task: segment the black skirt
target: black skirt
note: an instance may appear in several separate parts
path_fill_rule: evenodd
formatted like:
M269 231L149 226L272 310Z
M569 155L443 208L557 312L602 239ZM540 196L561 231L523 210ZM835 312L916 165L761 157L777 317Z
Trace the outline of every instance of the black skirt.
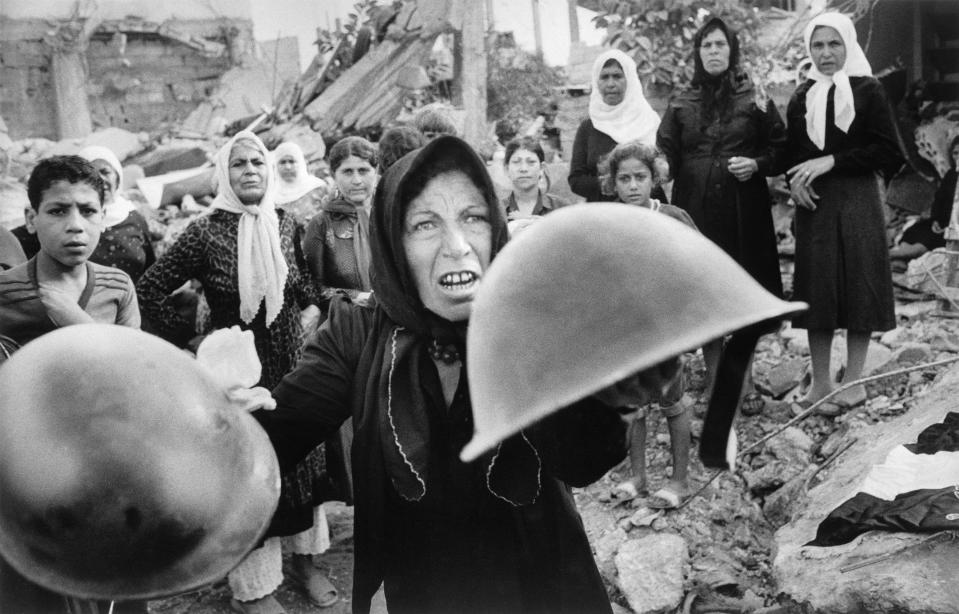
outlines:
M793 299L810 303L809 311L793 319L793 326L800 328L826 330L845 329L857 332L885 331L894 328L896 324L892 284L879 177L875 175L844 175L830 173L817 179L812 186L820 197L815 212L799 207L796 211L796 243Z

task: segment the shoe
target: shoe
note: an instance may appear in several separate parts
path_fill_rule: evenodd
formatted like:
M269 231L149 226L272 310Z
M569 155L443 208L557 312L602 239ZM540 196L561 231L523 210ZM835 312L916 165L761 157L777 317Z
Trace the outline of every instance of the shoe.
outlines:
M338 591L322 571L313 565L311 557L306 557L306 563L298 563L299 555L294 555L293 562L290 568L289 576L296 586L304 592L312 604L320 608L330 607L339 601Z
M745 416L754 416L762 413L763 409L765 408L766 402L761 393L757 390L752 390L744 395L741 401L741 413Z
M286 614L286 611L280 603L271 594L255 600L247 601L240 601L231 597L231 609L240 614Z
M681 502L681 496L668 488L662 488L652 494L646 503L647 508L659 510L677 509Z

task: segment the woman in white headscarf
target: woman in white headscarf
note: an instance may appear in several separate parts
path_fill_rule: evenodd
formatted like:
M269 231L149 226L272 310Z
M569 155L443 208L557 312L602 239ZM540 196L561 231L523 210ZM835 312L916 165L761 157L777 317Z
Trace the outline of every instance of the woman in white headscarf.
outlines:
M321 208L330 188L326 182L310 173L304 154L300 146L292 142L283 142L273 152L278 178L278 188L275 201L276 205L284 209L296 218L297 222L305 225Z
M609 199L603 197L597 169L600 159L611 151L617 144L636 139L649 146L655 146L660 117L646 100L638 75L635 61L625 53L615 48L601 53L593 63L589 112L589 117L582 122L577 131L573 146L568 182L573 192L585 198L587 202L599 202ZM666 198L661 189L652 195L665 203Z
M213 329L236 326L251 331L263 370L258 385L272 389L293 367L300 354L300 309L317 302L310 280L298 267L294 251L296 223L291 216L275 208L276 179L266 147L254 133L242 130L217 153L214 189L218 192L209 213L196 218L136 285L146 329L166 336L190 326L167 297L191 278L201 282L210 310L210 317ZM329 545L328 530L317 490L323 461L322 447L317 454L311 455L293 475L284 476L284 491L296 494L297 501L282 501L263 546L253 551L229 577L238 610L249 612L283 612L271 595L283 580L281 543L294 552L291 574L317 605L329 605L337 599L336 590L312 564L311 555L322 553ZM304 500L313 504L305 521L302 514ZM184 344L187 339L169 339L175 343Z
M824 13L811 20L804 33L807 52L814 62L805 82L798 87L787 107L789 176L792 199L796 204L796 258L793 299L809 302L810 310L792 321L794 326L808 329L813 379L804 403L813 403L835 389L830 374L830 353L835 329L847 329L847 361L843 382L861 378L871 332L889 330L896 325L881 193L883 177L890 178L903 162L890 109L883 87L872 75L871 68L858 42L853 22L840 13ZM835 397L834 411L864 403L867 394L863 386L856 386Z
M101 146L87 146L77 154L92 163L96 168L106 184L104 203L104 228L97 246L89 258L92 262L121 269L126 272L135 283L143 273L156 259L151 241L148 223L131 202L119 193L123 172L120 161L112 150Z

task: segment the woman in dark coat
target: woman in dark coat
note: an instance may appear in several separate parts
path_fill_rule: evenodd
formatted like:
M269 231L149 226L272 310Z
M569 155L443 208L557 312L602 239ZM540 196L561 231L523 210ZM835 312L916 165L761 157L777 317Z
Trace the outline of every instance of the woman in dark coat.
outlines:
M589 117L583 120L576 133L573 146L568 181L572 191L585 198L587 202L600 202L605 200L602 193L598 167L601 158L608 154L617 144L637 139L647 145L654 145L661 119L645 98L634 60L622 51L612 48L599 55L593 63L589 109ZM653 197L665 201L665 196L659 188Z
M713 18L706 22L695 35L693 56L695 69L691 90L680 94L670 101L657 134L658 145L667 157L674 182L671 203L689 213L699 230L731 256L765 288L776 296L783 295L776 238L766 177L780 173L785 139L785 126L772 101L764 98L739 66L739 38L721 19ZM762 409L763 401L758 392L747 386L743 411L756 413ZM703 348L708 372L712 374L721 345L714 342Z
M850 19L838 13L823 13L812 20L805 29L806 48L814 63L806 82L797 88L787 107L790 188L797 206L794 299L809 302L810 310L792 324L808 329L813 381L805 402L815 402L833 390L829 369L834 329L847 329L847 359L844 382L861 378L871 332L892 329L896 323L881 193L881 174L891 178L903 162L889 105L880 82L872 74ZM866 401L866 391L862 385L846 390L835 399L840 406L853 406Z
M657 144L667 157L674 182L671 203L687 211L703 234L719 245L771 293L780 297L782 289L775 232L771 212L771 201L765 177L779 174L785 140L785 126L772 101L762 97L746 74L738 68L739 48L737 35L721 20L714 17L697 32L694 41L695 74L692 88L670 101L658 131Z
M467 465L458 456L473 433L473 417L464 361L466 327L474 294L486 268L507 239L507 228L484 163L462 140L443 135L399 160L380 180L372 210L371 230L373 297L363 306L341 297L332 301L329 318L306 346L298 367L273 390L278 409L258 415L272 439L282 467L289 467L350 418L355 430L352 458L355 480L355 542L353 612L369 612L371 598L382 582L390 614L444 612L610 612L610 606L569 488L594 482L626 455L625 426L615 410L593 396L585 399L505 442L496 450Z

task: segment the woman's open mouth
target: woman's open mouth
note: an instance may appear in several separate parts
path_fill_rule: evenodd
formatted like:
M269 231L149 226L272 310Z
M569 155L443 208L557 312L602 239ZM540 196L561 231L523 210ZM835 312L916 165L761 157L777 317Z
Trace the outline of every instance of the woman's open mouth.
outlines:
M443 274L439 279L439 284L443 289L454 292L470 289L475 286L479 279L479 275L471 271L460 271Z

